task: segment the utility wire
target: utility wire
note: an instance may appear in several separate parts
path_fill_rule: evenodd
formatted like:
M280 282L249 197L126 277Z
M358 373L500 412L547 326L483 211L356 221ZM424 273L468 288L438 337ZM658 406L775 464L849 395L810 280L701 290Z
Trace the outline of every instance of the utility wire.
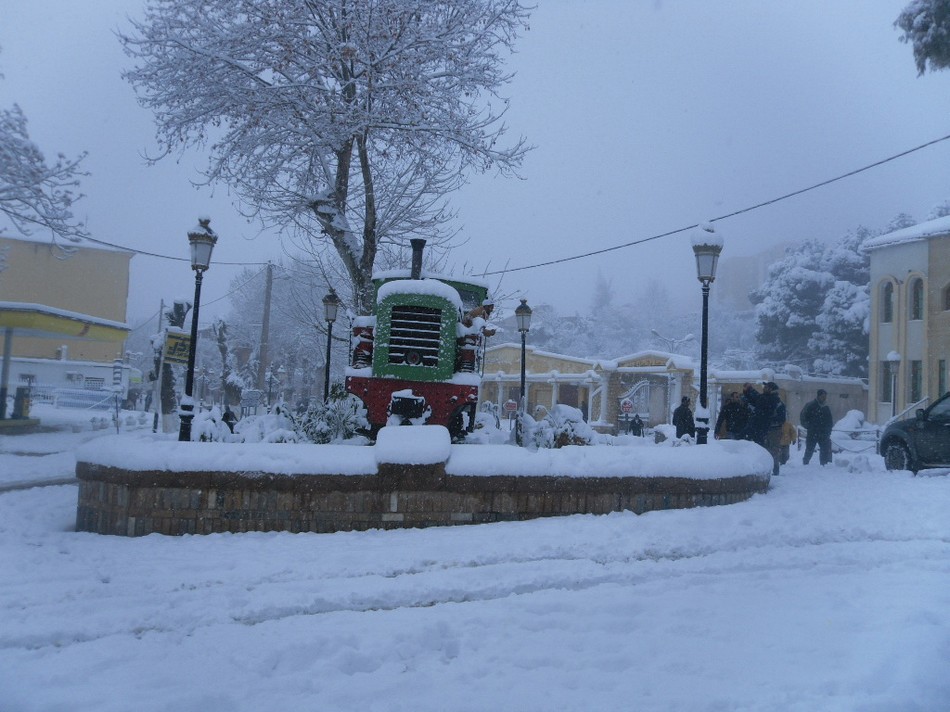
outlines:
M266 262L264 267L244 282L226 294L216 299L202 304L203 307L210 305L223 300L229 297L242 289L263 273L266 268Z
M711 219L707 222L714 222L723 220L761 208L808 192L880 166L892 161L941 142L950 139L950 134L944 136L867 165L832 178L757 204ZM530 265L499 270L482 272L481 277L505 274L559 264L618 250L681 233L698 227L698 223L671 230L663 233L598 250Z
M158 310L138 325L130 329L129 332L130 334L135 332L142 328L148 324L157 317L159 318L159 327L161 320L161 310Z
M172 256L141 250L120 245L91 237L85 237L84 239L90 242L114 248L139 255L175 261L190 262L190 258ZM217 265L244 266L266 266L267 262L233 262L214 261L211 263Z
M867 171L949 139L948 134L886 158L807 187L780 196L709 220L708 222L717 222L759 209L817 189ZM630 247L684 232L698 227L698 223L693 224L648 237L605 248L576 255L524 266L484 272L480 276L500 275L573 261ZM140 255L176 261L189 262L187 258L166 255L140 250L93 238L87 236L88 241ZM213 262L217 265L244 266L266 266L267 262Z

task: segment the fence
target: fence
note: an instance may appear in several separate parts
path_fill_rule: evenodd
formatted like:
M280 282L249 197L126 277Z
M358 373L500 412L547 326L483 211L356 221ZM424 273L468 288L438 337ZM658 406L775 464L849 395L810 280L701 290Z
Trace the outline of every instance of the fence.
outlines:
M108 410L115 407L115 393L110 390L98 390L60 387L42 384L34 384L31 388L31 403L47 403L57 407L93 410Z

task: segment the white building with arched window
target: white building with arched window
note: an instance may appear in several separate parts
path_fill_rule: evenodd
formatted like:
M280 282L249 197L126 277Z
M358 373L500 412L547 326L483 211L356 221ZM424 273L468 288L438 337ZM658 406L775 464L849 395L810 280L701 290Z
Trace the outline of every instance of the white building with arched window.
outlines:
M950 358L950 215L871 239L863 245L870 255L871 311L869 365L869 420L881 423L926 399L932 401L948 390L948 362Z

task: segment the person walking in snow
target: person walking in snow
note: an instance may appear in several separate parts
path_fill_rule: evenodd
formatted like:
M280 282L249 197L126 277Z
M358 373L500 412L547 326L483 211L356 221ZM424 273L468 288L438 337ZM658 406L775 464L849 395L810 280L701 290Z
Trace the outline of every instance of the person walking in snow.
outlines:
M676 429L676 437L678 441L685 434L695 438L695 423L692 411L689 406L690 401L688 397L684 396L681 400L681 404L673 411L672 423Z
M800 415L801 426L806 428L806 441L803 464L808 465L817 445L819 449L819 460L821 467L832 462L832 446L830 437L833 426L833 421L830 408L826 403L828 393L823 389L818 389L816 398L805 405Z
M782 427L782 433L780 442L781 446L781 452L780 463L783 465L787 463L790 458L790 450L792 445L798 442L798 429L790 421L786 420Z
M717 439L740 439L744 429L748 421L750 412L748 404L742 400L738 391L733 391L722 408L717 419L714 432Z
M749 438L769 451L773 459L773 476L778 476L780 467L782 427L787 419L785 406L779 397L777 384L773 382L766 382L760 394L750 383L746 383L743 388L743 398L752 406L752 414L746 429Z
M630 425L630 431L632 435L639 437L643 436L643 432L644 424L638 413L634 417Z

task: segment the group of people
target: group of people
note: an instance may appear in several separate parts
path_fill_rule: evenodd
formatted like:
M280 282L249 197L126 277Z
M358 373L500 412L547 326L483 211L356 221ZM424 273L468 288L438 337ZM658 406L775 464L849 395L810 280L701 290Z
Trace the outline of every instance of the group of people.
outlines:
M788 461L791 447L798 439L797 429L788 421L786 407L779 396L778 384L770 381L764 384L760 392L750 383L743 384L742 391L731 392L720 411L714 429L716 439L741 439L754 441L769 451L773 459L773 476L778 475L780 466ZM807 431L803 464L808 464L818 447L820 465L831 463L831 434L833 422L830 408L827 404L827 392L823 389L818 389L816 398L804 407L800 415L800 423ZM695 424L688 397L683 397L680 406L674 411L672 420L678 438L695 435Z

